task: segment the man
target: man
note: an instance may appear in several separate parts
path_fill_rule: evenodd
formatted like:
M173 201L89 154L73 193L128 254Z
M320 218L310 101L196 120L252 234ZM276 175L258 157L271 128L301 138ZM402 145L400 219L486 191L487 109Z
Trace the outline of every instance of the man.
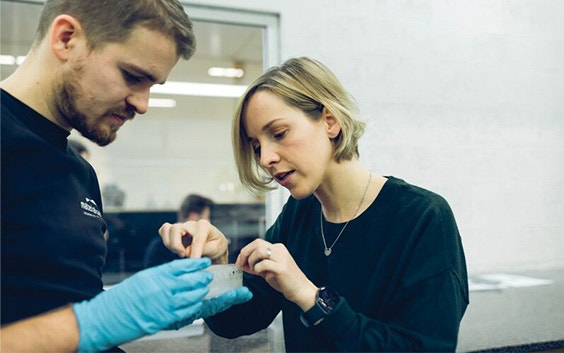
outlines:
M211 199L197 194L188 194L182 202L177 214L178 222L184 222L192 220L196 221L201 219L210 220L211 216L211 209L214 203Z
M251 293L244 286L217 299L203 301L211 275L202 270L212 263L225 263L227 259L227 241L215 227L204 221L187 223L182 232L193 240L183 259L142 271L107 291L102 290L101 274L106 254L105 231L99 186L94 169L69 146L67 139L72 128L102 147L115 140L118 129L134 117L147 111L151 85L164 82L180 57L189 59L196 48L190 20L177 0L123 0L110 2L93 0L47 0L41 14L36 38L24 62L13 75L1 82L1 206L2 254L1 351L90 351L105 350L159 330L188 324L198 317L205 317L250 299Z
M211 209L214 203L211 199L197 194L190 194L184 198L177 214L177 222L181 222L205 220L210 221ZM160 237L157 237L148 244L144 257L144 266L145 268L154 266L178 259L178 256L165 247Z
M90 153L86 146L81 142L75 139L68 139L68 145L76 150L85 160L89 160L90 156Z

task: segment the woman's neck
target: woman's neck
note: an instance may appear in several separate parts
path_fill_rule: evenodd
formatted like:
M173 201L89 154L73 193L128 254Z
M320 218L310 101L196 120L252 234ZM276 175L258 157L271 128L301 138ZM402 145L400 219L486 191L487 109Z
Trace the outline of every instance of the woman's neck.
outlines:
M322 205L324 215L327 220L334 223L340 223L348 221L355 218L365 210L373 202L386 180L386 178L373 174L370 170L362 165L357 161L351 161L339 164L327 172L325 177L315 195Z

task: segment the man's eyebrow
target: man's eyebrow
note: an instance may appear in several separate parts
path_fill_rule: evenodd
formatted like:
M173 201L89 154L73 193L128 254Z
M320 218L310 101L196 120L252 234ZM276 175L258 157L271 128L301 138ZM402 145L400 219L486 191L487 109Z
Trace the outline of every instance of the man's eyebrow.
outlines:
M155 84L164 84L164 81L160 82L158 82L157 78L147 71L133 64L124 64L125 67L129 70L138 75L143 76Z

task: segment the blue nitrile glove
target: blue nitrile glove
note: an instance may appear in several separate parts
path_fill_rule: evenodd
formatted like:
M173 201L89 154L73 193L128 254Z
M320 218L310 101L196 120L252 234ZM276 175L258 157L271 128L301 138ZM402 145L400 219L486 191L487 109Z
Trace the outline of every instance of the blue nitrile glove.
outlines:
M101 351L164 329L179 321L192 321L198 318L202 309L202 300L209 290L208 285L212 279L213 275L206 271L199 271L208 267L211 262L207 257L199 259L181 259L141 271L90 300L81 302L73 305L80 331L80 336L78 348L79 352Z
M203 302L198 318L206 318L226 310L234 305L243 303L249 301L253 296L249 289L243 286L229 291L219 296L205 300ZM169 329L179 329L191 323L195 320L190 318L188 319L177 322L170 326Z

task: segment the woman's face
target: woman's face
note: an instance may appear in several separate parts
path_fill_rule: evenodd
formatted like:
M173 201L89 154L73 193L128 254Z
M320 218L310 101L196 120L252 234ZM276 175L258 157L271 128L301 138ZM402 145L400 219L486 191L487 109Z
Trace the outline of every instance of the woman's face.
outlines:
M320 185L327 169L333 160L333 146L331 138L336 136L340 128L333 118L324 108L321 119L316 121L297 108L289 105L277 95L269 91L259 91L250 98L243 115L243 127L249 137L249 142L260 161L260 165L282 186L288 189L294 198L301 199L311 195Z

